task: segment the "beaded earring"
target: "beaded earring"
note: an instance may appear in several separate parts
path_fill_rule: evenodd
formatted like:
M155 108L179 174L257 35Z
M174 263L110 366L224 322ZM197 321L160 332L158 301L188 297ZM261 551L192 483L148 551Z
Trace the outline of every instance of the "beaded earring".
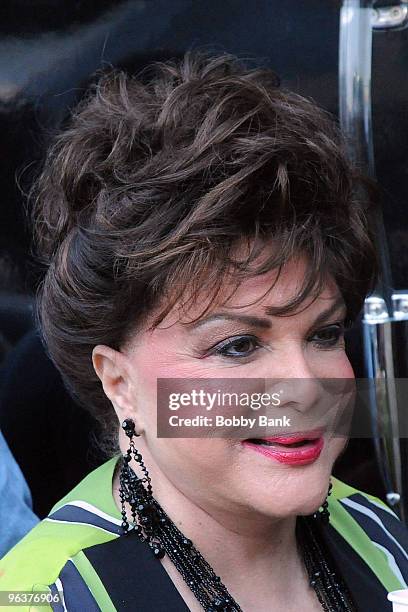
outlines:
M149 544L156 558L162 558L165 552L157 539L157 528L165 522L165 518L159 517L154 504L151 481L148 471L143 461L141 453L135 448L133 437L141 435L136 433L134 420L128 418L123 421L122 426L129 440L129 447L124 455L119 478L122 521L122 528L125 536L131 530L136 533L140 540ZM144 478L138 478L129 465L132 456L139 465L144 474ZM125 502L130 503L133 525L130 527L127 517Z
M330 513L328 507L328 502L327 498L331 495L332 489L332 483L330 480L329 484L327 496L324 502L321 506L322 510L318 511L313 514L313 518L314 518L321 521L323 525L328 525L330 521Z

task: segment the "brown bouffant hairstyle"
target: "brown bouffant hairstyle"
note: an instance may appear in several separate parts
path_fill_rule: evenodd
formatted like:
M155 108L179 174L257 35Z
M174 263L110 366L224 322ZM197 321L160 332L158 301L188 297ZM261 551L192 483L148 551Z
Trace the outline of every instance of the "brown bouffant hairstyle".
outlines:
M318 293L328 273L335 280L346 304L350 321L359 313L365 296L372 290L376 276L376 257L367 222L367 196L362 197L361 182L347 159L344 143L332 118L312 101L282 88L275 74L268 67L250 67L233 55L188 51L180 61L156 62L136 78L117 70L101 76L72 115L68 128L56 137L33 191L36 244L48 270L38 292L38 317L46 347L70 390L109 430L116 431L114 412L94 371L91 356L94 345L105 344L119 350L150 312L157 313L151 328L159 324L176 304L206 304L202 314L219 299L227 280L237 286L243 279L273 269L280 270L287 260L302 254L309 264L304 283L293 300L274 314L288 317L311 292ZM237 259L235 246L248 245L246 258Z

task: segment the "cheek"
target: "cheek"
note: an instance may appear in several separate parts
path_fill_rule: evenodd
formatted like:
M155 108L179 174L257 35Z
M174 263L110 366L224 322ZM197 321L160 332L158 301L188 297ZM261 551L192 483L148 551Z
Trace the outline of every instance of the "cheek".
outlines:
M133 402L140 408L144 418L150 427L155 425L157 418L157 399L158 379L175 379L189 377L190 375L183 364L177 363L177 360L169 347L160 343L151 341L147 344L139 348L133 355L131 359L131 366L134 373L132 382L133 386Z
M155 462L168 479L178 488L188 490L204 483L213 483L215 476L219 477L225 467L231 465L231 457L228 451L229 446L227 441L220 439L216 440L184 438L162 439L155 438L148 442L150 450Z
M171 381L160 383L158 379L172 379L176 380L217 378L220 374L219 366L215 366L205 360L198 360L189 355L181 354L177 351L177 347L170 341L166 343L153 341L140 348L133 355L131 361L132 370L134 374L133 381L133 403L141 408L145 423L156 431L158 409L162 409L163 405L158 405L158 387L163 389L165 387L173 391L189 391L189 382L184 387L175 381L174 389L170 389ZM222 376L236 377L235 372L226 373L222 370Z
M203 360L194 359L191 355L185 354L180 352L181 341L177 342L171 338L165 342L161 340L152 340L140 347L135 353L132 358L132 366L137 374L140 384L149 389L156 387L158 378L192 378L205 377L207 372L206 365Z
M314 373L317 378L353 378L355 377L353 369L345 351L340 349L340 350L321 352L315 357L313 359L313 367Z
M338 436L335 434L328 441L327 448L327 452L324 458L324 463L332 473L334 466L336 462L344 452L348 444L348 438Z
M351 364L345 352L346 351L342 351L341 356L340 356L336 365L337 374L336 378L354 378L354 372Z

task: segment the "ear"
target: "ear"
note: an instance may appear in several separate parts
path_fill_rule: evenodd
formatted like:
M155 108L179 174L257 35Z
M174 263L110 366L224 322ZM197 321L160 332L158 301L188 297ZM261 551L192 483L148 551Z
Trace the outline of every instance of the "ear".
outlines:
M98 345L93 348L92 357L93 367L102 384L105 393L112 403L119 420L121 421L127 417L134 417L135 407L131 391L132 387L130 378L128 372L127 359L124 354L105 345Z

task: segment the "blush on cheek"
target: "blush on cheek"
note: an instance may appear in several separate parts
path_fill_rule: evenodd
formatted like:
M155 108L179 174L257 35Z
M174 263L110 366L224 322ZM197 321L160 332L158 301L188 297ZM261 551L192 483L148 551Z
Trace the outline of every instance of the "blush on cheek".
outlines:
M321 373L320 377L323 378L345 378L343 379L355 378L355 375L349 359L344 351L337 351L332 353L332 355L323 355L322 358L323 361L320 369Z
M130 357L132 365L139 375L140 379L151 385L156 385L157 378L193 378L196 376L195 367L196 362L192 360L190 356L181 355L180 351L181 339L176 340L174 334L167 337L163 334L167 330L159 330L150 335L143 343L139 344Z
M339 366L337 377L348 378L354 378L355 376L354 371L348 358L344 353L344 358L340 367Z

